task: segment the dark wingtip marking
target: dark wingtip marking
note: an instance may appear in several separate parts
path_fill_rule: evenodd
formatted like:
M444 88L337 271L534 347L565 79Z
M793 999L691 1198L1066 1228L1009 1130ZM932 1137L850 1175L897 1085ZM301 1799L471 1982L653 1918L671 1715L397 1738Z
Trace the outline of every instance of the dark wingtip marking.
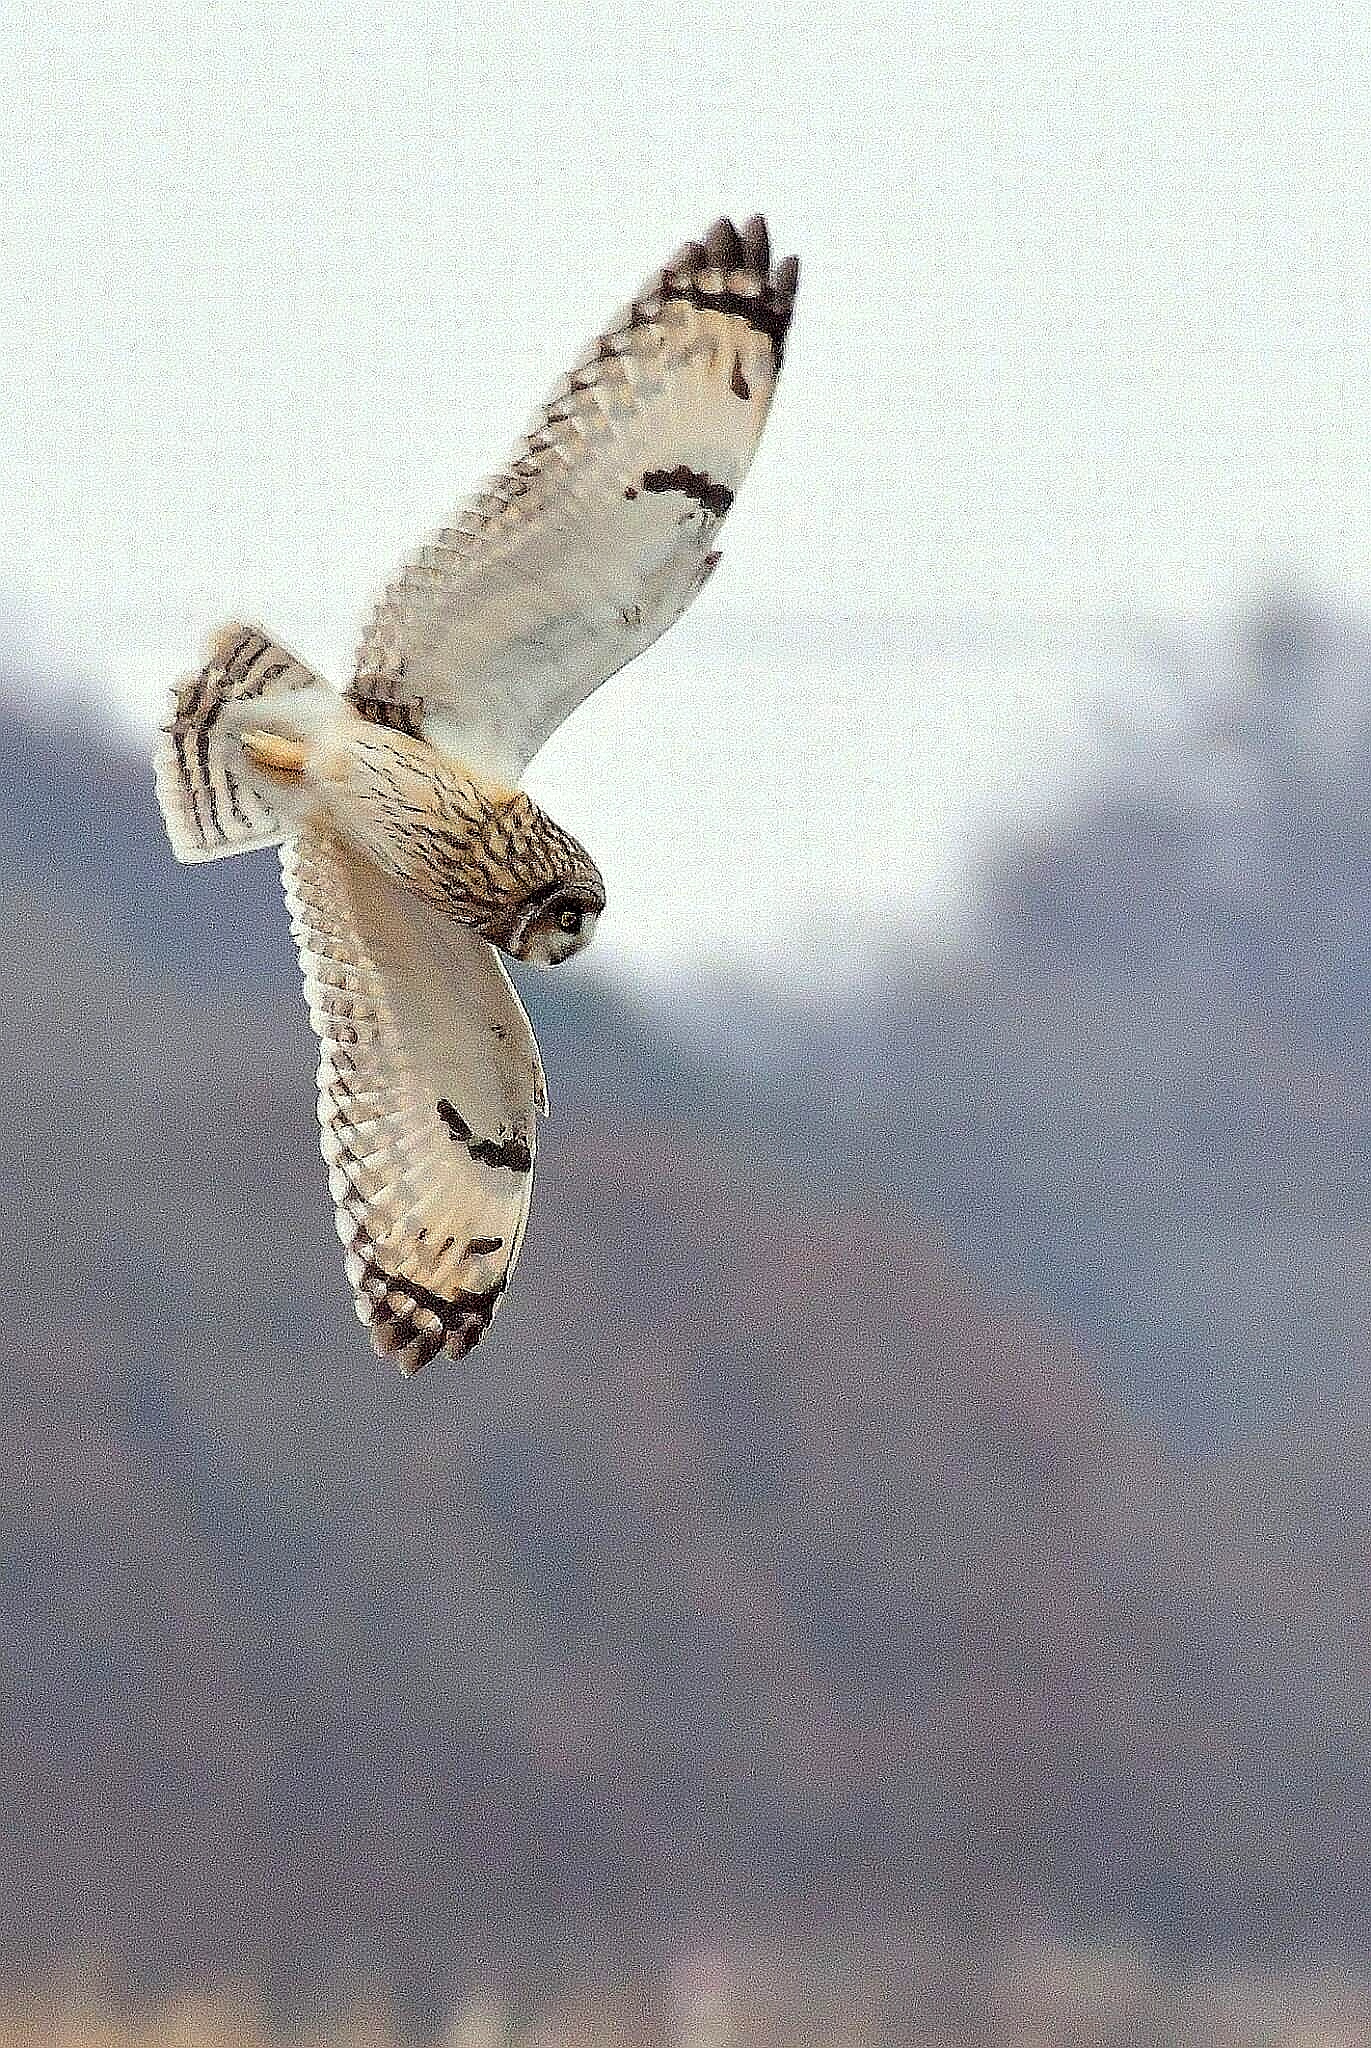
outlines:
M745 226L741 238L730 222L719 222L710 232L705 245L688 242L664 270L660 287L663 297L680 300L698 309L738 317L771 341L776 365L780 366L798 282L799 264L797 256L787 257L771 272L769 234L762 216L754 216ZM750 290L707 289L700 281L703 270L745 271ZM636 321L652 317L635 309Z
M653 493L676 491L694 500L717 519L724 518L733 501L734 493L728 486L715 482L706 474L694 471L682 464L672 471L660 470L646 472L642 479L642 488Z
M732 221L722 217L710 230L705 241L705 250L711 261L718 268L728 271L737 267L744 261L744 246Z
M503 1248L504 1242L503 1237L478 1237L470 1240L467 1244L463 1255L464 1259L472 1256L485 1255L497 1252Z
M768 227L763 216L754 214L744 225L740 233L747 264L765 279L770 269L770 248Z
M387 1272L374 1257L369 1240L359 1231L352 1248L363 1263L355 1291L370 1304L369 1328L377 1350L384 1354L407 1350L412 1356L402 1369L411 1376L444 1350L457 1357L465 1356L479 1341L491 1321L507 1283L503 1274L487 1289L479 1291L458 1290L451 1298L437 1294L417 1281ZM424 1310L439 1327L425 1328L414 1321L414 1310Z

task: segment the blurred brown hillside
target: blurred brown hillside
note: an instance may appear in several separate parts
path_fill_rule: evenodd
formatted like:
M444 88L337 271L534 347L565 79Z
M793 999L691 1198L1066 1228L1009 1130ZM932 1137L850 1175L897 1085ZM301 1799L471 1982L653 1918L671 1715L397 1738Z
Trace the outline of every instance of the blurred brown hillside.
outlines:
M533 1225L517 1288L471 1363L403 1383L374 1362L346 1301L313 1129L312 1044L278 924L259 973L203 874L193 916L139 783L88 738L64 751L50 735L9 761L11 855L0 884L12 944L0 995L6 1293L0 1304L0 1419L7 1473L0 1600L5 1838L0 1974L26 1985L82 1959L135 1995L222 1981L251 1983L285 2011L324 1985L348 2002L378 1988L418 2024L443 2023L485 1972L536 1993L585 1952L642 1964L690 1937L902 1922L912 1910L971 1939L1029 1920L1087 1934L1138 1931L1170 1953L1364 1949L1371 1919L1371 1492L1366 1401L1217 1458L1183 1457L1124 1407L1111 1353L951 1245L909 1158L904 1094L856 1094L843 1112L818 1068L787 1098L685 1054L590 980L532 993L554 1087ZM949 1006L908 1116L974 1130ZM241 902L277 918L269 863L242 863Z

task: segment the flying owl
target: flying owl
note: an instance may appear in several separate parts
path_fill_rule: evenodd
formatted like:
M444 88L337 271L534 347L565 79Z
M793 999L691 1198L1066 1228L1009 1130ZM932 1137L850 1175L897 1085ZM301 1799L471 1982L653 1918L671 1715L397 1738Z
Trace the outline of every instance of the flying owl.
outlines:
M717 565L716 535L751 460L770 407L796 292L798 260L772 265L766 224L757 217L738 230L727 219L681 250L613 321L556 389L507 463L405 567L380 601L342 694L259 630L232 625L213 637L205 666L179 688L156 757L157 792L175 856L193 862L276 844L312 1022L319 1037L318 1100L323 1152L350 1284L375 1348L411 1375L442 1352L460 1358L484 1335L516 1266L529 1212L538 1115L548 1109L543 1072L530 1023L497 954L554 967L588 944L606 901L595 860L518 787L530 759L577 705L670 627Z

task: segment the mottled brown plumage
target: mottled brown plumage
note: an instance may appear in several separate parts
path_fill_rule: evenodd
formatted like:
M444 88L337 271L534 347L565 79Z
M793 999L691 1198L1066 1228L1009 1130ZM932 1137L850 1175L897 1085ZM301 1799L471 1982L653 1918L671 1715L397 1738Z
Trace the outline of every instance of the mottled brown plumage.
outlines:
M329 789L331 819L344 839L415 894L520 958L520 946L510 942L522 911L556 891L575 893L597 914L605 906L604 886L598 868L584 847L561 828L524 792L493 784L405 733L353 718L340 721L338 740L319 773Z

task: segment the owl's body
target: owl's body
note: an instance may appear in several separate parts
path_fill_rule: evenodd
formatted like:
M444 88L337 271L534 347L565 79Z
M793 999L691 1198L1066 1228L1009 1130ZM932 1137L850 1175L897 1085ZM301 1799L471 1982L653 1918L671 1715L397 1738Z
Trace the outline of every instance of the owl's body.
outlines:
M650 282L556 391L512 460L387 591L342 695L258 630L231 626L214 637L204 668L180 688L157 762L157 788L175 853L195 862L276 843L321 1056L318 1081L322 1144L357 1308L376 1345L411 1373L441 1351L462 1355L484 1332L514 1268L528 1217L537 1116L547 1099L533 1032L495 953L555 966L589 943L606 896L594 859L517 786L529 759L565 715L676 619L719 560L711 543L751 457L774 390L796 285L794 258L772 270L762 221L738 231L724 221Z
M234 625L215 637L206 670L181 690L170 736L174 743L208 674L224 677L238 692L226 698L209 739L221 758L230 803L246 789L274 818L281 834L323 829L420 898L521 958L514 928L520 913L565 891L581 894L592 917L604 906L603 881L589 853L521 791L489 778L418 737L367 718L324 683L276 695L250 693L253 674L281 653L262 635ZM173 840L185 859L213 857L169 807Z

